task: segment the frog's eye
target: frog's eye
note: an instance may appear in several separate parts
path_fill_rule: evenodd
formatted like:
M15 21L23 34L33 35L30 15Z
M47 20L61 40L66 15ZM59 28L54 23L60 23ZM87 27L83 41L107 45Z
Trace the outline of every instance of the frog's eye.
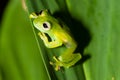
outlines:
M50 30L51 27L49 22L44 22L43 25L44 30Z

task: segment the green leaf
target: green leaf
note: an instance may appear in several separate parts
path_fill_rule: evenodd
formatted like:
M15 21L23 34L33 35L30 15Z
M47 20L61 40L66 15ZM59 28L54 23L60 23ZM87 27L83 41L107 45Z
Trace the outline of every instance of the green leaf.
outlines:
M76 65L73 67L69 69L66 69L62 71L61 70L59 71L55 71L49 63L50 59L51 61L54 55L57 55L64 51L66 49L63 47L61 47L53 49L48 49L44 46L42 41L40 39L38 35L36 35L37 37L38 43L39 41L39 46L42 51L41 55L43 56L43 61L45 62L48 69L46 70L49 72L51 79L64 80L73 80L74 77L74 80L82 80L80 79L84 80L85 79L83 69L81 63L78 63L78 65ZM62 1L56 1L52 0L50 1L44 0L45 1L41 0L38 0L34 1L26 0L26 3L29 13L35 12L39 12L44 9L46 9L50 10L50 11L54 16L58 16L61 19L65 19L66 21L68 17L70 19L69 17L69 15L67 11L67 7L66 6L65 1L61 0ZM67 24L71 23L70 22L72 20L69 20L69 22L67 20ZM35 33L38 34L38 32L35 28ZM62 14L66 17L61 17L63 16L60 14ZM64 10L63 8L62 10L63 6L65 7ZM64 5L62 5L60 4L63 4L64 2Z
M119 7L120 0L114 1L116 0L97 0L87 1L83 0L79 1L77 0L71 1L73 0L67 0L67 2L68 8L71 14L74 18L78 20L82 20L82 21L86 26L86 28L90 31L91 35L91 40L89 44L85 49L84 55L85 54L90 54L91 58L84 63L84 69L86 77L87 80L119 80L120 78L119 74L120 70L120 64L119 60L120 56L120 48L119 50L120 44L120 40L119 36L120 32L120 23L119 25L120 19L120 5ZM79 5L75 4L78 3L79 3Z
M1 44L0 47L0 74L1 80L49 80L49 76L46 71L45 67L41 58L40 51L36 42L35 36L34 36L33 32L28 15L24 10L23 11L22 5L20 0L11 0L6 9L4 16L3 15L2 26L0 44Z

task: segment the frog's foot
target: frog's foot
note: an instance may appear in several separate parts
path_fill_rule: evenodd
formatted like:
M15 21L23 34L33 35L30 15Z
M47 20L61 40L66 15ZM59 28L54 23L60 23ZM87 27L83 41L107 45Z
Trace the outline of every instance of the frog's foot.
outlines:
M55 61L55 63L54 63L50 61L50 62L51 65L55 65L55 69L56 71L60 70L61 65L62 67L62 62L60 62L54 55L53 58Z
M47 38L45 34L46 33L40 32L38 34L42 40L47 40Z

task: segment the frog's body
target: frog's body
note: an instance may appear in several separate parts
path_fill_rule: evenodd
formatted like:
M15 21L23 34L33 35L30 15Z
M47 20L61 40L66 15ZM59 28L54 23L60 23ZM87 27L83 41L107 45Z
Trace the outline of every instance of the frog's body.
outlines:
M55 70L59 70L61 66L62 67L68 68L72 66L76 63L81 59L81 57L80 53L74 54L73 53L75 50L77 46L77 45L75 41L71 35L67 27L64 23L60 24L60 22L49 14L47 10L45 10L43 11L38 15L37 15L34 13L31 14L30 17L35 18L33 21L34 26L40 31L38 34L40 36L44 43L46 47L50 48L54 48L64 45L66 46L66 49L63 54L62 52L61 54L58 58L55 56L53 56L53 58L55 61L55 63L51 62L49 63L56 66L55 69ZM46 37L46 33L51 39L51 41L49 41L47 35Z

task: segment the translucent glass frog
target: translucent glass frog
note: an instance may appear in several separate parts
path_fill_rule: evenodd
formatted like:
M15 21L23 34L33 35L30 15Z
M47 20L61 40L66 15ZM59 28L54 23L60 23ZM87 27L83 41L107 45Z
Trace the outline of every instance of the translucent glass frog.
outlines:
M69 28L62 22L61 24L60 21L52 16L51 15L48 11L49 10L43 10L38 14L34 13L30 14L30 18L33 18L33 24L35 28L39 30L39 33L38 34L43 41L46 47L49 48L54 48L59 47L63 45L67 48L66 49L62 54L61 52L61 55L57 57L58 56L53 56L53 58L54 62L51 62L50 60L50 64L55 66L55 70L57 71L60 70L61 67L68 68L76 64L81 58L81 54L79 53L74 53L75 50L77 46L77 44L73 37L71 36ZM51 41L49 41L47 35L51 38ZM57 55L57 52L56 53Z

